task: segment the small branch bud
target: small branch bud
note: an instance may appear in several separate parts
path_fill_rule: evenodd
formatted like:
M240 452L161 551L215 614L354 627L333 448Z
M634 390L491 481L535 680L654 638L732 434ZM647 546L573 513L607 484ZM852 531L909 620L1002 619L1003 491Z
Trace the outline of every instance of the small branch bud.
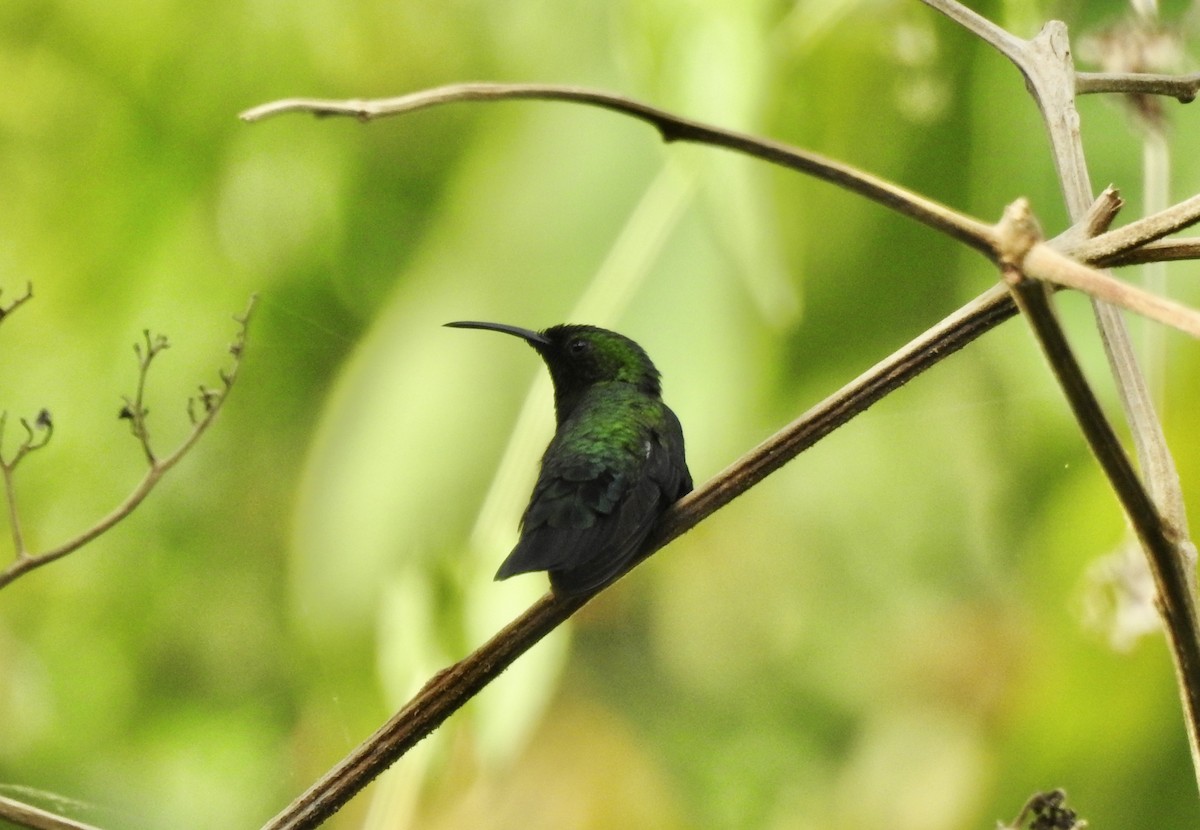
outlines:
M1061 788L1042 793L1034 793L1022 808L1018 815L1010 824L999 824L999 830L1022 830L1027 820L1029 830L1083 830L1087 825L1086 821L1079 819L1075 811L1065 807L1066 794Z
M1028 200L1022 197L1010 204L1005 210L1001 220L996 228L996 243L999 263L1007 276L1008 272L1021 270L1026 257L1031 249L1043 238L1040 226L1032 212Z

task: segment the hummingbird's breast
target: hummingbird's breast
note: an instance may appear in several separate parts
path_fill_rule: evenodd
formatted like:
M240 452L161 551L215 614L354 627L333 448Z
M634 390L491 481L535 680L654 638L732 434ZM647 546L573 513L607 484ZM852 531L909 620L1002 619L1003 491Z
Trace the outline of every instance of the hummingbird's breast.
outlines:
M662 403L628 383L599 384L587 392L557 432L551 445L560 444L564 449L610 457L617 456L640 461L648 457L651 450L651 435L661 418Z

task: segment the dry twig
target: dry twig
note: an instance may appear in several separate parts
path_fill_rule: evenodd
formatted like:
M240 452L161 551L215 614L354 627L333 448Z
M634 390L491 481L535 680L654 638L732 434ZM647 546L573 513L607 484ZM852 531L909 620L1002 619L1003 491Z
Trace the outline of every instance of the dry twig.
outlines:
M303 112L321 117L350 116L365 121L408 113L433 106L468 101L495 101L519 99L557 100L601 107L651 123L667 141L687 141L730 149L829 181L866 197L956 239L997 262L1000 255L991 225L852 167L796 147L696 122L620 95L592 89L554 85L470 83L451 85L393 98L369 100L290 99L269 103L244 112L241 117L252 122L283 113ZM1200 338L1200 313L1127 283L1121 282L1083 263L1104 259L1110 260L1200 221L1200 195L1155 215L1089 239L1082 234L1064 234L1061 252L1040 241L1025 266L1027 275L1084 292ZM1086 211L1096 200L1089 200L1082 218L1087 223Z
M186 438L169 454L160 459L154 452L146 420L148 413L144 403L145 384L152 362L169 344L165 337L144 332L144 344L134 344L139 367L135 396L126 398L118 417L129 421L132 433L138 441L147 460L148 467L143 477L133 490L113 511L79 534L51 549L37 553L27 550L21 533L13 476L17 464L31 452L45 445L53 431L48 412L44 411L32 427L22 419L27 435L14 456L7 460L0 456L0 470L3 476L16 557L0 574L0 589L27 573L75 552L110 529L132 513L144 500L168 471L184 457L213 423L235 382L240 368L249 324L256 300L253 296L244 313L234 317L239 327L234 341L229 348L233 357L232 368L220 372L222 389L214 390L201 386L197 395L188 400L188 410L193 426ZM0 415L0 438L3 432L4 418Z
M1008 251L1001 261L1002 275L1034 333L1091 448L1119 499L1147 556L1157 588L1157 602L1176 663L1188 727L1200 721L1200 637L1187 555L1180 547L1187 542L1178 528L1163 516L1147 492L1081 370L1050 303L1050 294L1045 284L1027 279L1021 268L1036 243L1037 228L1025 202L1021 199L1007 210L1000 226L1000 237Z
M1126 509L1146 501L1154 507L1155 521L1129 515L1152 570L1168 566L1157 560L1160 551L1170 549L1181 560L1170 568L1186 571L1188 585L1194 584L1192 553L1196 549L1187 536L1187 523L1181 483L1145 378L1137 362L1126 324L1109 297L1091 294L1095 318L1136 449L1143 476L1117 477L1105 466L1111 482L1140 492L1117 493ZM994 46L1018 68L1042 114L1068 212L1077 225L1094 203L1075 103L1078 82L1066 25L1052 20L1029 42L1015 37L953 0L922 0ZM1191 589L1189 603L1174 605L1171 597L1159 596L1159 610L1172 649L1197 784L1200 788L1200 707L1200 666L1189 655L1200 650ZM1160 238L1195 222L1200 204L1200 195L1083 245L1091 245L1091 261L1107 259ZM1080 422L1099 459L1125 454L1114 432ZM1027 316L1044 345L1051 336L1047 329L1059 327L1053 315ZM1043 293L1024 291L1027 312L1039 313ZM1024 276L1044 277L1033 270L1033 250L1022 264ZM1073 393L1064 386L1078 418L1091 410L1075 406ZM1056 366L1056 375L1062 384L1067 378L1064 366ZM1083 84L1100 91L1094 75ZM1160 590L1164 587L1161 574L1155 574ZM1099 447L1095 442L1112 442L1112 447ZM1054 339L1066 340L1060 329Z
M0 303L0 321L2 321L10 314L33 297L32 284L28 283L24 294L16 298L7 304Z
M0 819L34 830L98 830L91 825L76 821L0 795Z
M1200 72L1187 75L1170 75L1147 73L1078 72L1075 76L1075 91L1077 95L1100 93L1109 93L1151 95L1174 97L1181 103L1192 103L1200 90Z

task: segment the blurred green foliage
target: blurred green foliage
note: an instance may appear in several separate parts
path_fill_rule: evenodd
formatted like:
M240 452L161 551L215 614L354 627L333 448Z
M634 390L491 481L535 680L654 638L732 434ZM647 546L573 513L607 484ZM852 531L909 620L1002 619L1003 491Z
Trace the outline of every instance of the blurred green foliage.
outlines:
M660 145L651 129L606 113L548 103L461 105L371 125L290 117L247 127L235 114L274 97L378 97L461 80L547 81L601 86L719 124L776 137L854 164L988 220L1025 194L1052 235L1065 220L1039 119L1013 67L921 4L896 0L552 2L59 2L6 0L0 12L0 286L9 300L31 280L36 298L0 325L0 407L20 417L51 409L55 439L18 469L20 507L31 546L44 549L88 526L121 499L141 473L141 456L116 412L137 379L131 345L146 327L172 338L150 377L151 428L163 451L187 434L184 402L199 383L214 384L248 295L261 294L241 380L213 431L130 519L91 546L0 591L0 790L111 829L258 827L376 727L434 671L479 644L545 588L539 576L493 585L490 575L510 546L550 423L548 387L532 352L438 325L471 317L539 327L570 319L616 327L644 344L664 373L667 399L685 424L693 474L700 481L995 281L989 266L944 238L821 183L706 148ZM1094 827L1183 826L1195 816L1195 791L1169 659L1157 635L1120 654L1084 622L1094 563L1121 544L1124 524L1026 330L1014 320L878 405L657 556L545 642L332 822L333 827L979 828L1013 815L1032 791L1062 785ZM1200 485L1200 351L1172 332L1161 355L1164 417L1195 516ZM1140 211L1141 129L1118 100L1079 102L1094 182L1120 185L1133 217ZM1025 37L1056 15L1080 38L1123 19L1125 3L972 3ZM1200 191L1195 111L1167 102L1176 197ZM1102 396L1114 398L1080 297L1059 301ZM1200 304L1196 265L1171 266L1171 295ZM1163 7L1186 40L1199 21L1180 1Z

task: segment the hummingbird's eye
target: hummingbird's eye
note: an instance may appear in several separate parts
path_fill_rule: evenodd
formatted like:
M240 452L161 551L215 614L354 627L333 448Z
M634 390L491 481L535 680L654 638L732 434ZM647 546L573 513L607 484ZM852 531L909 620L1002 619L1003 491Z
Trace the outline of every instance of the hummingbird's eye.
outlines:
M568 352L573 356L581 356L588 350L589 342L581 338L572 339L568 344Z

